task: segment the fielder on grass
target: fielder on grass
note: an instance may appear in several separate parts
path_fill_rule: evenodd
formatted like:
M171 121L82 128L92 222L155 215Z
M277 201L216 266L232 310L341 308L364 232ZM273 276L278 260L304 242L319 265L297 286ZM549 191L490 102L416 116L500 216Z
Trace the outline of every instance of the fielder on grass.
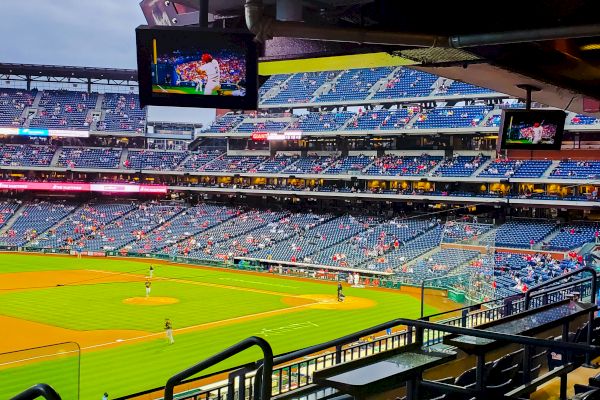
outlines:
M168 339L170 344L172 344L174 343L173 332L172 324L169 318L165 319L165 327L164 327L167 339Z

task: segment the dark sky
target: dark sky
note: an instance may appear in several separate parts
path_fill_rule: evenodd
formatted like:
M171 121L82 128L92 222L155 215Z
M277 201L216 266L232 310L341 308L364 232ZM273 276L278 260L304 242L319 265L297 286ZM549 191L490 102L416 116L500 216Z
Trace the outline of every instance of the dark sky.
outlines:
M0 30L0 62L67 65L97 67L136 68L135 53L135 36L134 29L145 22L138 0L12 0L2 2Z

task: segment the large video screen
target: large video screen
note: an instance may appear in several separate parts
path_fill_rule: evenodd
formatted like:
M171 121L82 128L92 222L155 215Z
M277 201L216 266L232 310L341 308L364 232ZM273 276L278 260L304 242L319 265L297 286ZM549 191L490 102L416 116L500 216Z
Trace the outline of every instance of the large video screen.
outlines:
M141 26L136 31L138 54L138 75L141 106L150 105L239 109L255 109L257 105L257 58L256 47L250 33L244 32L200 29L196 27L151 27Z
M501 134L502 138L501 145L501 149L559 150L561 146L566 113L560 110L504 110L501 128Z

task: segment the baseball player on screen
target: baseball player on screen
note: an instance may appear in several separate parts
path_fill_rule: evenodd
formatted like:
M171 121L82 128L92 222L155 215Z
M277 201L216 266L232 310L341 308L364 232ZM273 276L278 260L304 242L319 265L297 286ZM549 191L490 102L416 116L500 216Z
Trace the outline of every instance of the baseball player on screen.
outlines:
M220 69L219 64L210 54L204 53L201 58L201 65L197 67L197 73L206 77L206 82L203 93L205 95L212 95L214 90L220 90ZM195 91L199 91L201 83L199 80Z
M543 127L541 123L535 122L532 129L533 133L532 142L534 144L538 144L542 141L543 133Z

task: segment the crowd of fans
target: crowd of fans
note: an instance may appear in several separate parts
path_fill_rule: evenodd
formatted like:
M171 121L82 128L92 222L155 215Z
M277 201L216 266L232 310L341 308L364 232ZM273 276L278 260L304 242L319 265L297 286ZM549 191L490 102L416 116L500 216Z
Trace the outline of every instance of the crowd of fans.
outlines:
M238 84L246 79L246 66L244 57L229 51L222 50L212 54L213 58L218 62L220 70L220 79L221 83ZM194 84L204 78L198 73L198 69L201 65L201 58L203 51L197 54L182 56L161 56L156 60L160 63L167 64L175 67L181 81L184 82L193 82Z

